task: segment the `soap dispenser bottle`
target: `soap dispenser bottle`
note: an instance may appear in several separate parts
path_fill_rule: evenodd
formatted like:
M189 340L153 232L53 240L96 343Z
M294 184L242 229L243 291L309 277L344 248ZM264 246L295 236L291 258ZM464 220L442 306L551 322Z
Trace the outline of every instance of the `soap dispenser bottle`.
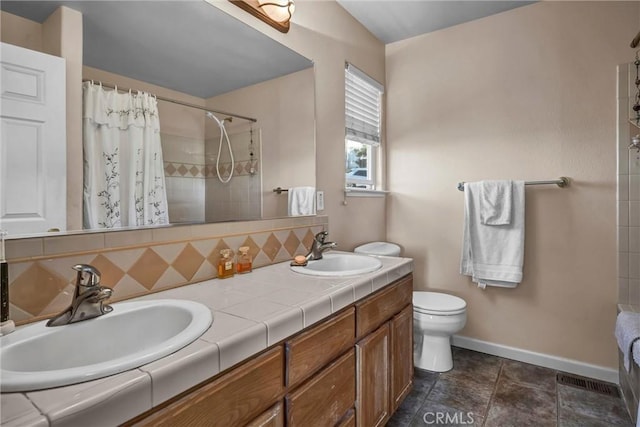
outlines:
M247 245L239 248L239 253L237 261L237 273L241 274L248 273L252 271L252 256L248 253L250 249Z
M229 249L224 249L220 251L220 259L218 265L218 278L222 279L234 276L235 271L234 266L234 262L232 256L232 251Z

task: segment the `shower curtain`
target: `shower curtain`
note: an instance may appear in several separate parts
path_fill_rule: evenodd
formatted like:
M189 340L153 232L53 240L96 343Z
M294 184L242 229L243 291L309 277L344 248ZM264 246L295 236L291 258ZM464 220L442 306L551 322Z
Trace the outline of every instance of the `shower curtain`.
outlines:
M132 226L169 224L157 101L154 96L144 92L130 93L120 93L116 90L105 90L101 85L86 81L83 85L84 208L84 228L112 228Z

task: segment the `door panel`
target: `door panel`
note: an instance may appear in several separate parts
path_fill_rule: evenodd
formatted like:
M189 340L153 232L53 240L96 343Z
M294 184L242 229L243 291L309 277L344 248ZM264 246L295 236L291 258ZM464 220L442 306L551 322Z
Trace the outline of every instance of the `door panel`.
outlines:
M9 231L10 235L43 232L53 228L66 230L66 118L65 61L61 58L7 44L1 42L0 69L1 78L0 141L0 228Z

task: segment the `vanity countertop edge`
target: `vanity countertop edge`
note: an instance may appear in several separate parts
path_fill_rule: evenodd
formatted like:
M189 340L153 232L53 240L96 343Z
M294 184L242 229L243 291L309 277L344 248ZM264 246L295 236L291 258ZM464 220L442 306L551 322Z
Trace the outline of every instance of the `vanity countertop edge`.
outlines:
M413 259L381 256L382 266L378 271L351 277L315 277L297 273L285 262L259 268L248 274L239 275L226 279L213 279L140 297L132 300L183 299L201 302L212 310L213 325L198 339L175 353L135 369L88 382L50 389L19 393L2 393L1 398L2 408L0 425L5 426L68 426L91 422L93 426L119 424L141 414L190 388L243 362L263 351L413 272Z

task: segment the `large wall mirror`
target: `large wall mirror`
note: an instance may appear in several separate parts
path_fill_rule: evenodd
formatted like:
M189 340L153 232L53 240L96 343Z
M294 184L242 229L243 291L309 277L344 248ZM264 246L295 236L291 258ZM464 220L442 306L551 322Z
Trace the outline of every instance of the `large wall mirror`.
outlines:
M287 195L273 192L275 187L315 186L315 94L313 65L311 61L203 0L176 1L2 1L2 42L11 44L15 40L29 44L41 25L62 6L82 14L82 81L84 105L119 95L146 93L157 102L157 110L140 107L144 114L157 118L162 160L160 166L166 192L166 208L169 224L250 220L287 216ZM109 153L99 152L94 158L86 153L87 135L102 134L110 125L93 116L86 108L82 110L84 149L84 180L87 181L87 169L100 162L101 169L89 173L98 176L116 175L98 159L108 157ZM85 210L83 225L53 227L16 234L44 234L56 228L72 231L104 228L111 218L100 217L88 222ZM134 176L141 175L131 164L137 161L134 155L126 160L122 149L117 152L120 170L131 169ZM19 182L12 187L14 196L31 190ZM102 127L94 131L87 131L87 121L99 123ZM124 107L112 107L114 112L119 111L118 128L123 120ZM133 221L118 223L118 228L135 226ZM63 176L75 172L57 168L56 173ZM42 30L39 37L48 37Z

